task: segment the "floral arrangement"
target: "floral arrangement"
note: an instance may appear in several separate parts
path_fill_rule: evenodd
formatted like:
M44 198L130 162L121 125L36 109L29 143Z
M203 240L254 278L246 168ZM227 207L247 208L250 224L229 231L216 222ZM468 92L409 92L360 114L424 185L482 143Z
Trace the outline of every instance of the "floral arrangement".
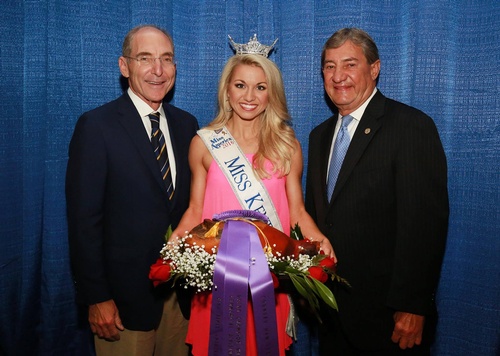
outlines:
M267 260L275 288L279 287L279 279L288 278L300 295L306 299L313 310L318 311L320 299L333 309L338 310L337 304L333 293L325 284L329 279L343 283L348 285L347 281L337 275L335 260L323 254L312 256L301 254L297 256L282 256L269 251L264 251ZM217 247L213 247L210 252L205 251L205 246L199 245L190 241L191 236L187 235L174 242L167 242L161 250L159 259L151 267L149 277L155 286L170 280L181 283L187 288L192 288L197 292L210 291L213 285L212 279L217 252ZM296 238L303 238L297 224L290 234Z

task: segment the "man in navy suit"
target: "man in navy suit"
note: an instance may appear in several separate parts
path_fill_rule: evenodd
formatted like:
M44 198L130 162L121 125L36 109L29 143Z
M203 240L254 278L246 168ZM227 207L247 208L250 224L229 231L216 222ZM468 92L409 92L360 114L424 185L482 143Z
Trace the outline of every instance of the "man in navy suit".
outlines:
M306 197L306 208L326 236L330 239L338 258L338 273L350 282L351 288L336 286L335 293L340 311L325 319L320 334L321 355L384 355L429 355L437 315L434 298L445 246L449 211L448 202L446 157L436 128L431 118L419 110L387 98L375 87L380 70L380 61L376 45L367 33L358 29L341 29L327 40L322 53L322 67L325 90L338 111L310 133ZM350 143L333 186L333 193L328 196L327 189L330 161L341 125L347 115L354 117L346 127Z
M79 300L88 306L88 317L98 355L187 355L189 351L184 342L188 322L181 314L176 294L170 289L154 288L148 277L149 269L159 256L169 226L175 228L188 205L189 198L190 172L187 159L189 145L198 128L198 123L192 115L167 103L164 98L174 85L176 72L173 41L169 34L157 27L148 25L134 28L126 35L119 63L120 73L128 79L129 89L120 97L79 117L70 145L66 182L66 191L71 261ZM169 197L150 139L152 131L150 113L159 113L160 128L165 137L174 189L173 195Z

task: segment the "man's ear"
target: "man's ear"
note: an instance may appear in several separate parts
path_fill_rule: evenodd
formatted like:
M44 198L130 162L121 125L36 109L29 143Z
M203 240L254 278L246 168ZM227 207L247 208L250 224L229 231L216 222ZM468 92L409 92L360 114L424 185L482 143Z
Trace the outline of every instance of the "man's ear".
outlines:
M118 62L120 71L123 76L123 77L128 78L129 76L129 71L127 59L124 57L122 56L120 57Z
M377 79L380 72L380 60L378 60L376 61L370 65L371 69L371 76L373 80L375 80Z

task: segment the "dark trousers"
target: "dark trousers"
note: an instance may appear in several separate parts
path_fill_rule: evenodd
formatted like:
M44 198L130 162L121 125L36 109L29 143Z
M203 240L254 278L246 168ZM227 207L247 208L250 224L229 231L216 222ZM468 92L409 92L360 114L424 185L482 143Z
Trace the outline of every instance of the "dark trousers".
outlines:
M374 345L374 349L362 349L351 343L343 331L338 317L335 315L327 320L324 320L320 327L319 334L319 350L321 356L430 356L430 351L431 339L424 329L423 341L421 345L416 345L412 348L408 348L404 350L400 349L399 345L392 342L389 336L387 340L381 340L380 345Z

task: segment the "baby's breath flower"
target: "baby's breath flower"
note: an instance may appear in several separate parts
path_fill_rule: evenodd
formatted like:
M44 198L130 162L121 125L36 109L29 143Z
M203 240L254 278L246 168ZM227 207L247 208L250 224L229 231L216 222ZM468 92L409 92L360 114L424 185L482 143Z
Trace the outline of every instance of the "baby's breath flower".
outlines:
M162 259L170 263L172 277L177 278L182 277L181 283L184 283L185 288L192 287L198 292L207 291L211 290L213 286L213 274L216 258L217 248L213 246L210 253L205 250L205 245L199 245L195 242L190 242L189 234L176 241L166 243L160 252ZM279 253L266 250L265 254L270 270L276 273L283 273L283 266L288 266L300 272L307 273L308 268L312 265L312 258L307 255L300 255L296 258L293 256L283 256ZM278 264L282 267L277 268Z

